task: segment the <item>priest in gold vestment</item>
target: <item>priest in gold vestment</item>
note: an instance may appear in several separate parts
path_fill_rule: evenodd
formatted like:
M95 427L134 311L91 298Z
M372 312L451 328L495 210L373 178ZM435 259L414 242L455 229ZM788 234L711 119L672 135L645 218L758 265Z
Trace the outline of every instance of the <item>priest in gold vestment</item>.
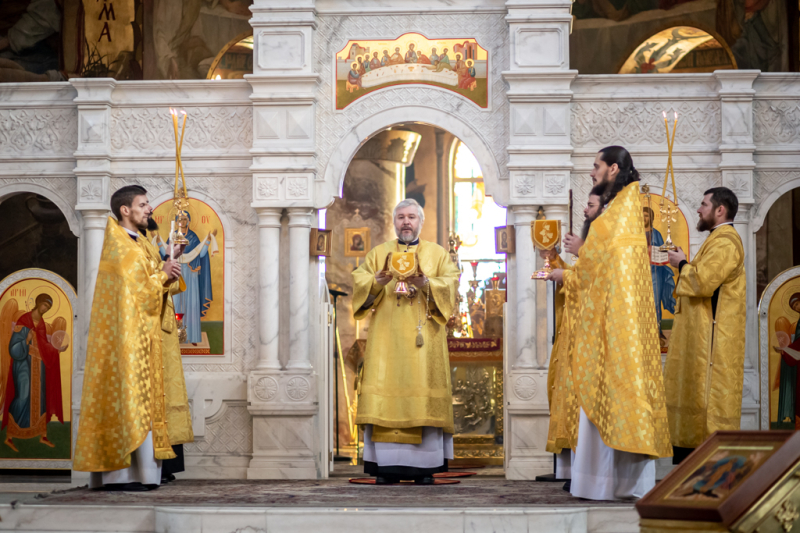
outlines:
M677 302L673 327L670 338L665 370L665 381L671 438L675 449L674 463L678 463L715 431L740 429L745 350L746 302L746 285L743 244L732 224L738 209L738 200L733 192L721 186L706 191L698 211L698 230L711 232L692 261L688 263L682 250L669 253L670 263L680 271L675 291Z
M354 271L353 311L356 321L370 317L362 377L358 387L358 408L356 424L365 425L364 448L365 472L376 477L378 485L413 479L416 483L433 484L433 474L446 469L446 460L454 458L452 436L454 428L449 359L445 326L454 309L459 271L446 250L437 244L418 239L425 218L421 206L411 198L396 205L393 216L397 239L380 244L368 253L363 264ZM397 296L394 291L398 282L386 268L389 253L409 251L417 255L419 268L414 276L407 280L413 296Z
M571 479L571 469L570 441L566 416L570 402L575 402L567 388L568 363L572 337L571 332L572 318L577 314L577 299L574 291L568 301L567 292L562 284L555 284L555 337L549 365L547 393L550 410L550 419L546 451L556 454L555 479ZM577 257L592 223L601 212L600 198L598 194L590 193L584 212L585 219L580 238L566 237L565 251ZM543 251L539 254L550 254L551 265L556 269L570 270L574 267L569 265L553 251Z
M144 188L132 185L117 190L111 198L111 209L118 220L108 219L92 306L78 432L73 466L74 470L91 472L90 487L97 489L139 491L157 489L161 478L161 460L174 458L166 425L164 382L164 366L160 333L162 307L170 286L180 276L180 265L168 260L159 271L149 257L142 232L152 212Z
M575 266L571 271L555 270L549 278L563 282L568 298L576 298L574 317L568 302L571 341L566 385L574 401L567 401L565 417L572 455L571 495L598 500L640 498L655 486L655 458L672 455L666 412L658 333L653 302L652 280L639 198L638 173L627 150L612 145L597 153L591 175L605 210L592 224Z
M167 430L170 443L177 457L162 461L162 483L175 480L174 473L184 472L183 445L194 440L190 411L182 363L178 328L173 300L173 296L187 290L182 276L170 286L169 291L165 296L160 319L161 329L162 356L164 369L164 387ZM148 256L155 270L161 270L167 257L163 257L158 247L149 240L145 240ZM158 226L153 218L148 218L148 231L158 231ZM173 259L178 259L183 253L183 247L176 246L173 251Z

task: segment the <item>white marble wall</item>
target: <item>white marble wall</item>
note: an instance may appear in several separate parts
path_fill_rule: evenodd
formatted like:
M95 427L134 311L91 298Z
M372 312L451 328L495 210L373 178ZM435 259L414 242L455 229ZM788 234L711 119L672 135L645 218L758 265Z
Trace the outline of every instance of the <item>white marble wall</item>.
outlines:
M681 208L692 225L696 222L695 205L706 188L724 183L739 193L742 204L736 225L748 251L748 282L755 288L754 237L769 208L782 193L800 185L800 76L739 71L725 73L627 76L578 76L568 65L569 2L490 1L255 0L252 23L256 38L255 72L245 80L117 82L106 78L47 84L7 84L0 87L0 199L21 190L42 193L61 207L80 242L78 304L81 314L75 351L74 412L78 418L87 318L110 193L126 183L142 183L155 199L168 198L174 173L173 136L167 107L185 107L191 119L182 155L191 193L212 205L221 216L226 234L226 342L223 356L184 358L197 442L187 447L187 475L198 477L326 477L329 451L328 325L316 258L308 257L308 231L317 224L317 212L338 196L350 158L370 135L400 122L419 121L446 129L468 144L483 168L488 195L509 208L509 224L516 225L518 252L509 257L509 293L506 347L506 467L509 478L527 479L550 470L551 458L544 450L547 427L546 381L548 360L538 284L528 279L535 260L528 227L539 205L565 225L568 190L574 189L576 208L586 200L593 154L604 145L621 144L629 148L645 181L658 193L667 159L661 110L677 110L681 119L674 151ZM367 95L342 111L334 110L332 56L350 39L392 39L411 30L431 37L474 37L490 52L490 108L480 109L455 94L426 86L396 86ZM759 410L754 291L749 297L743 427L756 428ZM696 252L704 236L692 232L692 251Z

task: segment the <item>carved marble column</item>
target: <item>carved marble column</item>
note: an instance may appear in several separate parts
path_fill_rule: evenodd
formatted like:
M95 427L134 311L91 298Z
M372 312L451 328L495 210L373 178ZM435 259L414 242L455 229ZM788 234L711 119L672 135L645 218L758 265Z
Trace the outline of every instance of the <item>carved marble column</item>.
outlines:
M747 309L744 380L744 389L742 402L742 429L758 429L759 404L758 391L758 326L756 292L755 237L750 230L750 210L754 203L753 171L755 167L754 154L755 150L753 124L753 100L755 93L753 85L760 71L752 70L737 70L733 71L715 71L714 76L718 79L721 110L722 140L719 147L721 160L719 166L722 173L723 185L731 189L739 199L739 210L734 225L741 237L745 252L745 266L747 278Z
M290 280L290 299L289 303L290 315L289 321L290 327L290 351L287 369L298 370L308 370L312 368L310 361L309 342L309 245L312 209L306 208L288 208L289 219L290 261L291 265Z
M535 220L537 209L533 206L513 206L516 243L515 263L517 267L515 288L516 298L516 350L512 357L511 366L515 369L531 369L537 366L535 344L536 340L535 327L537 321L535 300L537 289L536 281L530 278L531 274L536 268L536 252L533 247L530 223Z
M111 174L110 135L110 113L112 94L116 86L116 81L109 78L74 79L70 82L77 91L76 101L78 109L78 147L75 153L76 165L74 171L77 180L78 200L76 208L81 214L82 230L80 247L82 254L79 264L79 319L76 325L77 335L75 342L77 350L72 392L73 416L72 420L73 438L77 435L85 360L85 353L91 314L92 303L109 210L109 183ZM74 482L81 482L88 478L86 474L73 471L72 477Z
M516 256L513 262L515 277L509 280L509 290L515 294L515 304L510 310L514 315L514 339L509 339L509 346L515 346L514 351L507 350L510 360L506 363L505 396L507 413L505 448L506 476L510 479L532 479L538 475L552 472L552 455L545 451L549 414L546 391L548 348L545 305L540 300L537 313L537 292L545 293L546 284L529 279L536 267L538 255L531 242L530 223L535 219L538 206L543 205L548 216L560 208L559 217L565 217L572 164L571 160L570 119L571 84L578 72L569 70L569 28L571 20L569 0L557 0L543 4L521 0L506 0L510 49L509 68L502 74L509 87L507 92L510 108L508 159L509 181L509 209L513 214L516 236Z
M248 479L312 479L326 477L327 450L324 420L319 416L322 385L313 363L324 358L318 351L319 288L310 284L317 277L310 267L317 264L309 251L310 230L314 222L315 174L315 103L318 75L314 73L313 42L316 25L315 0L255 0L251 6L254 43L253 74L245 77L252 87L253 121L252 171L253 175L253 206L259 213L261 256L259 307L261 311L259 361L248 375L248 410L253 417L253 454L247 473ZM289 272L279 276L278 252L280 240L279 215L285 208L289 213ZM279 338L288 342L288 364L281 370L279 361L287 359L280 351ZM281 302L277 285L289 283L288 301ZM279 315L289 310L288 328L280 326Z
M258 214L259 240L259 307L260 311L259 326L259 359L256 370L279 370L281 366L279 359L279 326L280 304L279 294L280 270L280 244L281 208L255 208Z

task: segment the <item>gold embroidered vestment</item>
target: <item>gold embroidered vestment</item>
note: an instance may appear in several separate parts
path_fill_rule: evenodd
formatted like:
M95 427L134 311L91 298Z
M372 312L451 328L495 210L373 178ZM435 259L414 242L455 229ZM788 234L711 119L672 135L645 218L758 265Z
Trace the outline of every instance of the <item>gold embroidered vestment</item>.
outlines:
M746 284L743 247L737 231L730 225L723 225L715 229L704 242L694 259L681 270L675 291L677 299L674 323L670 339L665 371L665 380L670 429L673 446L696 448L715 430L740 430L745 348L746 306ZM712 297L716 288L720 287L715 319L712 313Z
M353 272L354 280L353 308L355 320L362 320L371 314L362 378L359 388L357 424L371 424L385 428L404 429L426 426L441 427L447 433L454 432L449 360L445 325L454 308L456 288L459 272L446 251L437 244L420 240L420 245L410 247L410 251L418 253L421 270L429 279L431 319L425 320L426 312L421 289L411 304L404 296L398 301L394 292L396 280L390 281L384 288L375 282L375 274L383 269L388 254L397 250L397 239L374 247L367 255L363 264ZM385 435L379 430L382 439L394 442L417 442L416 432L398 432L397 436ZM424 323L422 330L424 341L423 346L416 346L417 327L420 320ZM376 297L369 309L362 309L370 294Z
M79 471L100 472L117 470L130 467L131 453L142 445L148 433L152 431L156 459L170 459L175 457L169 441L166 425L163 368L160 331L163 297L168 288L164 286L167 274L155 269L147 254L144 235L135 240L112 218L108 219L91 312L79 426L73 468Z
M164 294L164 302L160 319L161 329L162 356L164 369L164 386L167 427L170 445L176 445L188 443L194 441L191 418L180 349L176 316L174 307L173 296L186 290L186 286L182 277L170 285L168 294ZM145 239L144 243L150 260L155 271L160 271L163 267L164 262L161 258L159 250L152 242Z
M648 250L642 219L638 183L632 183L624 188L593 223L574 270L564 272L564 284L568 295L573 292L577 299L575 315L569 317L572 322L569 370L566 387L575 395L576 405L570 407L566 417L572 450L576 446L579 406L597 428L605 444L617 450L657 457L672 456L665 401L660 350L653 298L653 291Z
M555 297L556 333L549 365L547 390L550 413L550 419L546 451L553 453L560 453L565 448L570 448L569 426L566 420L571 405L576 406L574 397L567 388L567 380L569 368L569 354L572 337L570 333L572 321L570 317L575 315L577 298L568 298L566 288L562 286L556 286ZM573 267L565 263L558 255L555 261L551 261L551 266L555 269L571 270ZM572 303L572 310L568 309Z

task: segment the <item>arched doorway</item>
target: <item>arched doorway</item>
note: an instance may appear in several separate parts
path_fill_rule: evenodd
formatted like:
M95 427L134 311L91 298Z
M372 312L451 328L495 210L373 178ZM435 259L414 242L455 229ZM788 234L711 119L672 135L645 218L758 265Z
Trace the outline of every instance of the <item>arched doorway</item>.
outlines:
M78 283L78 237L74 234L65 215L55 203L47 197L31 192L20 192L0 200L0 223L5 230L4 236L0 241L0 280L23 268L38 268L55 272L76 288Z
M448 336L466 343L478 338L495 338L498 350L467 362L451 349L451 376L456 428L456 457L482 457L488 464L503 464L503 436L502 304L505 300L506 255L495 252L495 227L506 225L506 209L490 196L483 163L472 150L473 146L450 131L423 122L402 122L378 130L361 143L348 163L333 161L325 176L335 175L342 170L341 195L319 216L326 229L333 230L332 253L323 263L329 288L344 293L338 300L338 347L342 356L333 372L339 389L334 453L357 458L363 439L353 424L357 407L354 384L368 335L368 323L354 321L352 317L352 273L370 247L395 238L391 217L394 206L402 198L414 198L424 207L426 219L420 238L438 244L456 254L463 271L459 287L460 304L448 327ZM458 241L457 250L450 245Z
M771 204L755 234L756 240L756 267L757 301L761 301L761 296L767 285L781 273L794 266L800 265L800 186L784 192Z

